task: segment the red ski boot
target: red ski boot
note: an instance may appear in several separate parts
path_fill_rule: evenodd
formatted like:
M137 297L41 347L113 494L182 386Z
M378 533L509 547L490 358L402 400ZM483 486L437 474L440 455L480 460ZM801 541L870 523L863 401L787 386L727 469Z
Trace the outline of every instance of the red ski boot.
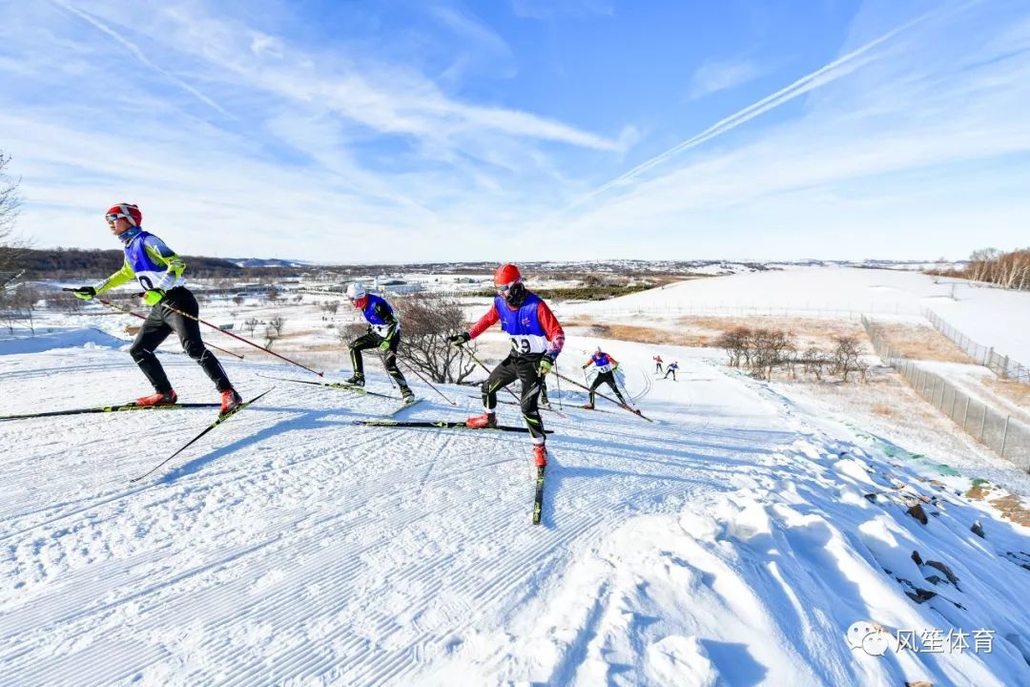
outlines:
M146 407L172 405L177 404L177 394L173 389L166 392L159 392L146 396L140 397L135 401L135 405Z
M231 388L226 390L221 391L221 406L220 415L224 415L234 410L242 403L243 399L234 389Z
M547 464L547 452L544 444L536 444L533 448L535 466L538 468L544 468Z
M492 428L497 426L496 417L495 413L485 413L482 415L468 418L465 425L470 428L474 428L478 429L483 428Z

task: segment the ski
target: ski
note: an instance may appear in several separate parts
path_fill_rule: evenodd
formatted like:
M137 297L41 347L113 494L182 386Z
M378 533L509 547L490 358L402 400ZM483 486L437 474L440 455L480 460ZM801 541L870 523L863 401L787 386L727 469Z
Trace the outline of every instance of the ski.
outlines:
M368 426L404 428L431 428L454 429L467 429L475 431L529 432L525 427L502 425L486 428L469 428L465 421L435 421L423 420L403 421L384 419L374 419L372 420L353 420L354 424ZM549 434L554 432L551 430L544 431Z
M275 388L273 387L251 399L242 403L232 410L220 416L202 431L172 454L145 473L130 479L130 483L136 483L159 469L200 439L216 427L242 410L255 402Z
M617 414L612 410L593 407L585 405L576 406L577 409L587 410L595 412L610 414ZM650 422L654 422L652 419L642 415L640 410L627 405L620 405L621 408L641 417Z
M43 412L17 415L0 416L0 421L84 414L101 413L109 413L142 410L167 410L197 408L209 408L220 407L220 403L181 403L153 406L140 406L133 402L123 404L104 406Z
M405 402L394 410L390 412L385 414L385 417L391 417L395 416L403 411L416 405L420 403L424 399L420 398L416 398L409 402Z
M260 377L272 380L284 381L319 386L326 388L349 391L355 393L385 398L396 399L395 396L372 391L360 386L349 384L342 382L330 382L278 377L258 374Z
M535 484L534 507L533 505L532 523L536 525L540 524L542 512L545 466L537 467L537 474Z
M569 419L568 415L548 405L541 404L538 407L540 410L550 412L564 419ZM515 401L511 401L499 398L498 403L507 405L520 407L522 403ZM481 399L481 396L470 396L468 397L477 400Z

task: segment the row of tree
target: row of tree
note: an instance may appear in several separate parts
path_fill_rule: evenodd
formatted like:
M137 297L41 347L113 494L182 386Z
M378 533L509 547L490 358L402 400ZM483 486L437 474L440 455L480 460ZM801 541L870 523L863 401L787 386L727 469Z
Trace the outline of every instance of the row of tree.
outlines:
M1030 290L1030 248L1019 249L1007 253L993 248L989 248L973 252L965 268L960 270L934 270L934 274L968 279L996 284L1005 288L1019 290Z
M791 377L796 379L798 369L821 380L824 375L838 375L846 383L852 374L859 373L865 382L868 366L861 358L861 349L858 339L852 336L834 336L834 349L825 350L813 345L802 350L798 345L794 333L780 330L759 328L737 327L722 334L716 343L728 353L730 366L745 369L755 378L770 380L775 370L789 371Z

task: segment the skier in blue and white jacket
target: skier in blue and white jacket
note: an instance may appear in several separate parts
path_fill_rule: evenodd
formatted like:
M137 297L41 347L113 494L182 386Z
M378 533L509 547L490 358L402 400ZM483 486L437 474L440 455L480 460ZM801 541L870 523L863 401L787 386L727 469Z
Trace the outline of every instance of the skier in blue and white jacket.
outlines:
M349 285L346 292L352 304L361 311L368 325L367 332L350 343L349 349L353 370L352 376L345 381L349 384L363 386L365 382L363 367L362 350L377 348L383 353L384 367L397 384L406 403L414 401L414 395L397 365L396 358L401 339L400 322L391 305L383 298L377 295L368 293L362 284L356 282Z

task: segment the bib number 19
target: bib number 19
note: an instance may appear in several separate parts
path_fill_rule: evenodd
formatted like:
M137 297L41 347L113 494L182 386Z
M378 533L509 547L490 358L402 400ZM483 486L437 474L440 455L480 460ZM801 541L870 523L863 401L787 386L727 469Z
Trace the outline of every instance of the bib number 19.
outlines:
M531 345L529 340L525 338L518 339L512 336L511 340L512 348L517 352L523 354L527 354L531 352Z

